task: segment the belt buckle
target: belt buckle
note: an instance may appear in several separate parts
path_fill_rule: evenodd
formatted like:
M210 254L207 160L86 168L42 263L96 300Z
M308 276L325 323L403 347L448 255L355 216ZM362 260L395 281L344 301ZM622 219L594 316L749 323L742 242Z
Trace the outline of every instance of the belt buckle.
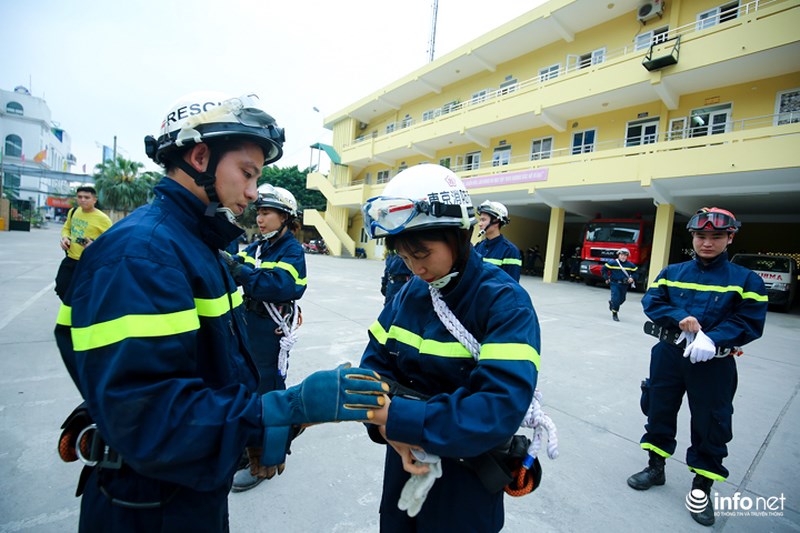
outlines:
M99 467L109 469L119 469L122 465L122 456L110 448L101 437L95 423L86 426L79 434L75 446L78 459L86 465L90 467ZM84 437L88 440L86 447L88 453L88 457L83 454L82 445Z

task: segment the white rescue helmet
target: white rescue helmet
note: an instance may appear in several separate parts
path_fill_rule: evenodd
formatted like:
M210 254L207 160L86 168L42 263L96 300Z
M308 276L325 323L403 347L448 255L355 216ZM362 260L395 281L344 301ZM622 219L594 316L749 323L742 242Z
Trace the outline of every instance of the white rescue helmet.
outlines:
M501 227L510 223L510 219L508 215L508 211L505 205L499 202L486 200L477 208L478 214L485 213L495 218L497 218L500 223Z
M365 229L370 238L376 239L409 231L433 228L454 227L469 230L476 222L472 201L461 179L451 170L437 164L421 164L401 171L386 186L382 195L369 199L362 208Z
M630 255L630 253L629 249L622 247L624 248L620 248L617 252L617 255Z
M258 189L258 198L255 203L255 208L272 208L288 214L291 217L297 217L297 202L293 194L285 188L272 186L271 184L262 184Z
M282 146L285 140L284 130L276 125L275 120L260 107L258 95L250 94L234 97L222 93L206 91L188 94L180 98L171 105L162 121L158 138L150 136L145 137L145 149L148 156L160 166L168 162L170 154L182 148L213 140L228 141L240 140L253 142L260 146L264 153L264 165L278 160L282 155Z

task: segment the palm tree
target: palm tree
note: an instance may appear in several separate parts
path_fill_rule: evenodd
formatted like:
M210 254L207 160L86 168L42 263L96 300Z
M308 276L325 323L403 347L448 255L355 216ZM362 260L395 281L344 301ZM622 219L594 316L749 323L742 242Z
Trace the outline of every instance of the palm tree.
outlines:
M153 188L159 177L158 173L148 172L139 175L139 170L144 167L143 163L127 160L119 155L115 160L108 160L96 165L94 177L100 203L104 209L121 212L122 218L138 207L147 203Z

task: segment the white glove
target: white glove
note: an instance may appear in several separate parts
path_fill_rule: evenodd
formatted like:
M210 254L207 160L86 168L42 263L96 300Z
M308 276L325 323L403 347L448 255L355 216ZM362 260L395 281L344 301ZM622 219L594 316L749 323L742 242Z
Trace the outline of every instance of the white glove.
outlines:
M681 333L677 339L676 338L675 344L679 344L686 339L687 347L695 340L695 333L685 331L681 331ZM684 357L686 357L686 353L684 353Z
M716 347L713 341L706 335L702 331L698 331L695 336L695 340L688 345L683 353L684 357L689 357L692 363L703 362L707 361L715 357L716 353Z
M415 517L420 511L430 490L435 482L442 474L441 459L434 462L425 462L429 467L429 472L425 474L415 475L412 474L402 489L400 497L398 501L398 508L402 511L406 511L409 517ZM429 454L428 458L435 457Z

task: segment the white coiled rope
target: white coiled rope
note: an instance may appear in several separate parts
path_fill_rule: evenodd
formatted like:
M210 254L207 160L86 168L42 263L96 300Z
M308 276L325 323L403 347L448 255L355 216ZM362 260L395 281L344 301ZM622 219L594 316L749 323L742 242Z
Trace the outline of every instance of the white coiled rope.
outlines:
M549 459L555 459L559 456L558 447L557 429L551 418L541 408L542 393L536 389L528 410L520 426L530 428L534 430L534 437L528 449L529 455L536 457L541 447L543 432L547 432L547 450ZM461 323L443 300L439 290L429 285L429 290L431 295L433 307L437 315L445 327L471 354L476 361L478 360L481 346L475 338Z
M271 303L262 302L272 320L278 327L283 334L279 340L280 349L278 357L278 370L282 378L286 379L288 372L288 363L289 353L296 342L298 338L296 333L299 321L299 307L296 301L292 302L291 322L289 322L285 316L281 315L280 311L277 306ZM264 244L262 243L259 247L255 267L259 269L262 262L261 257Z

